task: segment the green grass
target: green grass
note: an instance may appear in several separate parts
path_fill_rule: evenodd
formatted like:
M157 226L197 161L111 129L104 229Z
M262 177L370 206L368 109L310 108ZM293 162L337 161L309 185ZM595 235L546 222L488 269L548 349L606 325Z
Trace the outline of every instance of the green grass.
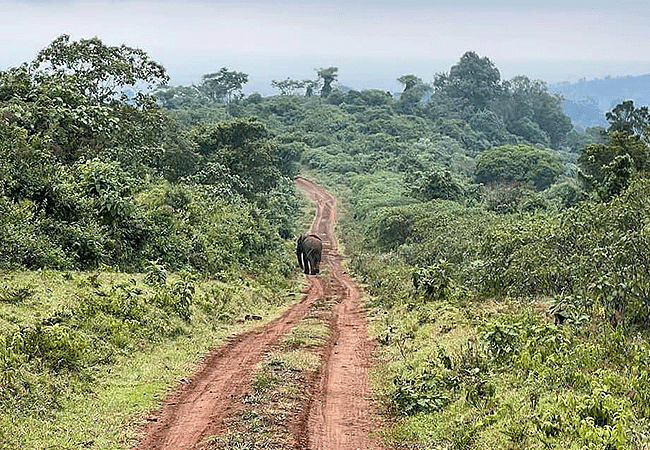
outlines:
M193 372L201 356L228 336L259 325L261 321L245 321L246 315L261 315L263 323L276 316L286 303L297 300L297 285L247 277L227 283L190 277L186 274L171 274L165 286L150 285L138 274L38 271L1 274L4 284L0 299L10 297L12 301L0 301L0 403L0 449L80 449L85 448L118 449L129 448L147 412L157 407L171 388ZM185 320L174 306L180 298L175 285L189 280L193 289L188 308L190 321ZM161 291L166 293L167 304L159 300ZM38 346L26 338L40 340ZM19 301L12 300L19 293Z
M630 334L595 319L581 325L556 326L543 310L548 303L543 298L540 303L510 300L466 303L458 309L453 301L440 301L393 308L390 314L375 317L372 330L382 343L377 353L380 363L374 368L373 381L381 395L384 407L395 419L394 425L382 431L386 442L396 448L480 449L484 448L517 449L573 448L578 449L649 449L650 410L646 399L650 392L647 366L650 362L650 348L646 335ZM389 340L385 339L387 327L392 327Z

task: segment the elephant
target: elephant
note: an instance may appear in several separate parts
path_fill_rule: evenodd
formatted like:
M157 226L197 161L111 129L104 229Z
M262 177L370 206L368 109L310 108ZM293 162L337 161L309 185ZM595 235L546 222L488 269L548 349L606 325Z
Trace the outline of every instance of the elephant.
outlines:
M301 235L298 239L296 249L296 254L300 268L304 270L304 273L314 275L319 273L319 269L322 253L322 242L321 238L313 234Z

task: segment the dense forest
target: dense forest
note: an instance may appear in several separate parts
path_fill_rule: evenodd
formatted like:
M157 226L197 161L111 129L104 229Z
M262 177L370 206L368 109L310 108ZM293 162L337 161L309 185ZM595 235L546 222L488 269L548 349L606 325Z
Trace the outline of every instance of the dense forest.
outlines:
M236 308L226 301L256 288L268 306L297 277L291 253L295 235L301 232L303 200L292 182L297 173L307 174L337 193L344 213L340 227L350 269L366 288L373 333L378 342L375 382L381 403L394 425L384 433L385 442L400 448L647 448L650 429L650 349L647 330L650 319L649 109L626 100L609 110L602 126L577 130L563 110L563 97L549 93L546 83L520 76L505 81L490 59L469 51L429 85L414 73L401 76L402 93L337 88L338 66L318 69L313 80L274 80L277 96L241 95L249 75L225 67L204 76L198 85L169 87L165 69L140 49L106 46L97 38L75 42L63 35L41 51L34 61L0 72L0 257L5 280L19 280L24 272L75 281L87 291L82 300L48 308L41 318L25 314L35 289L30 283L9 283L0 294L0 410L9 431L25 418L48 417L71 391L86 389L98 376L97 368L185 332L191 323L206 319L213 328L233 319ZM98 287L100 273L124 274L126 281ZM81 381L66 391L67 376ZM203 282L219 282L203 292Z

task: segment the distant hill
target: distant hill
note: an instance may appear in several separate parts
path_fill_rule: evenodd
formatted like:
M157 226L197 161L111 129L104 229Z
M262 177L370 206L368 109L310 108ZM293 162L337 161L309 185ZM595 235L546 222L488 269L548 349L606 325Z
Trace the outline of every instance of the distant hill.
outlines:
M600 125L606 127L605 113L624 100L633 100L636 106L650 105L650 74L638 76L630 76L589 80L583 79L575 83L566 82L549 85L549 92L562 94L564 98L564 111L572 120L575 125L581 128Z

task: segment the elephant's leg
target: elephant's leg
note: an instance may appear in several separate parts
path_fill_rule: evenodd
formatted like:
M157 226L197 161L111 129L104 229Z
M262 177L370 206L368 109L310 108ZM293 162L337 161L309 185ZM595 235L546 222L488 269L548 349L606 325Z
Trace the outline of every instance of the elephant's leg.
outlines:
M303 252L302 256L303 260L304 272L306 274L310 274L310 259L308 256L308 255Z
M317 262L316 257L312 254L309 259L310 259L310 271L311 275L315 275L319 273L318 263Z

